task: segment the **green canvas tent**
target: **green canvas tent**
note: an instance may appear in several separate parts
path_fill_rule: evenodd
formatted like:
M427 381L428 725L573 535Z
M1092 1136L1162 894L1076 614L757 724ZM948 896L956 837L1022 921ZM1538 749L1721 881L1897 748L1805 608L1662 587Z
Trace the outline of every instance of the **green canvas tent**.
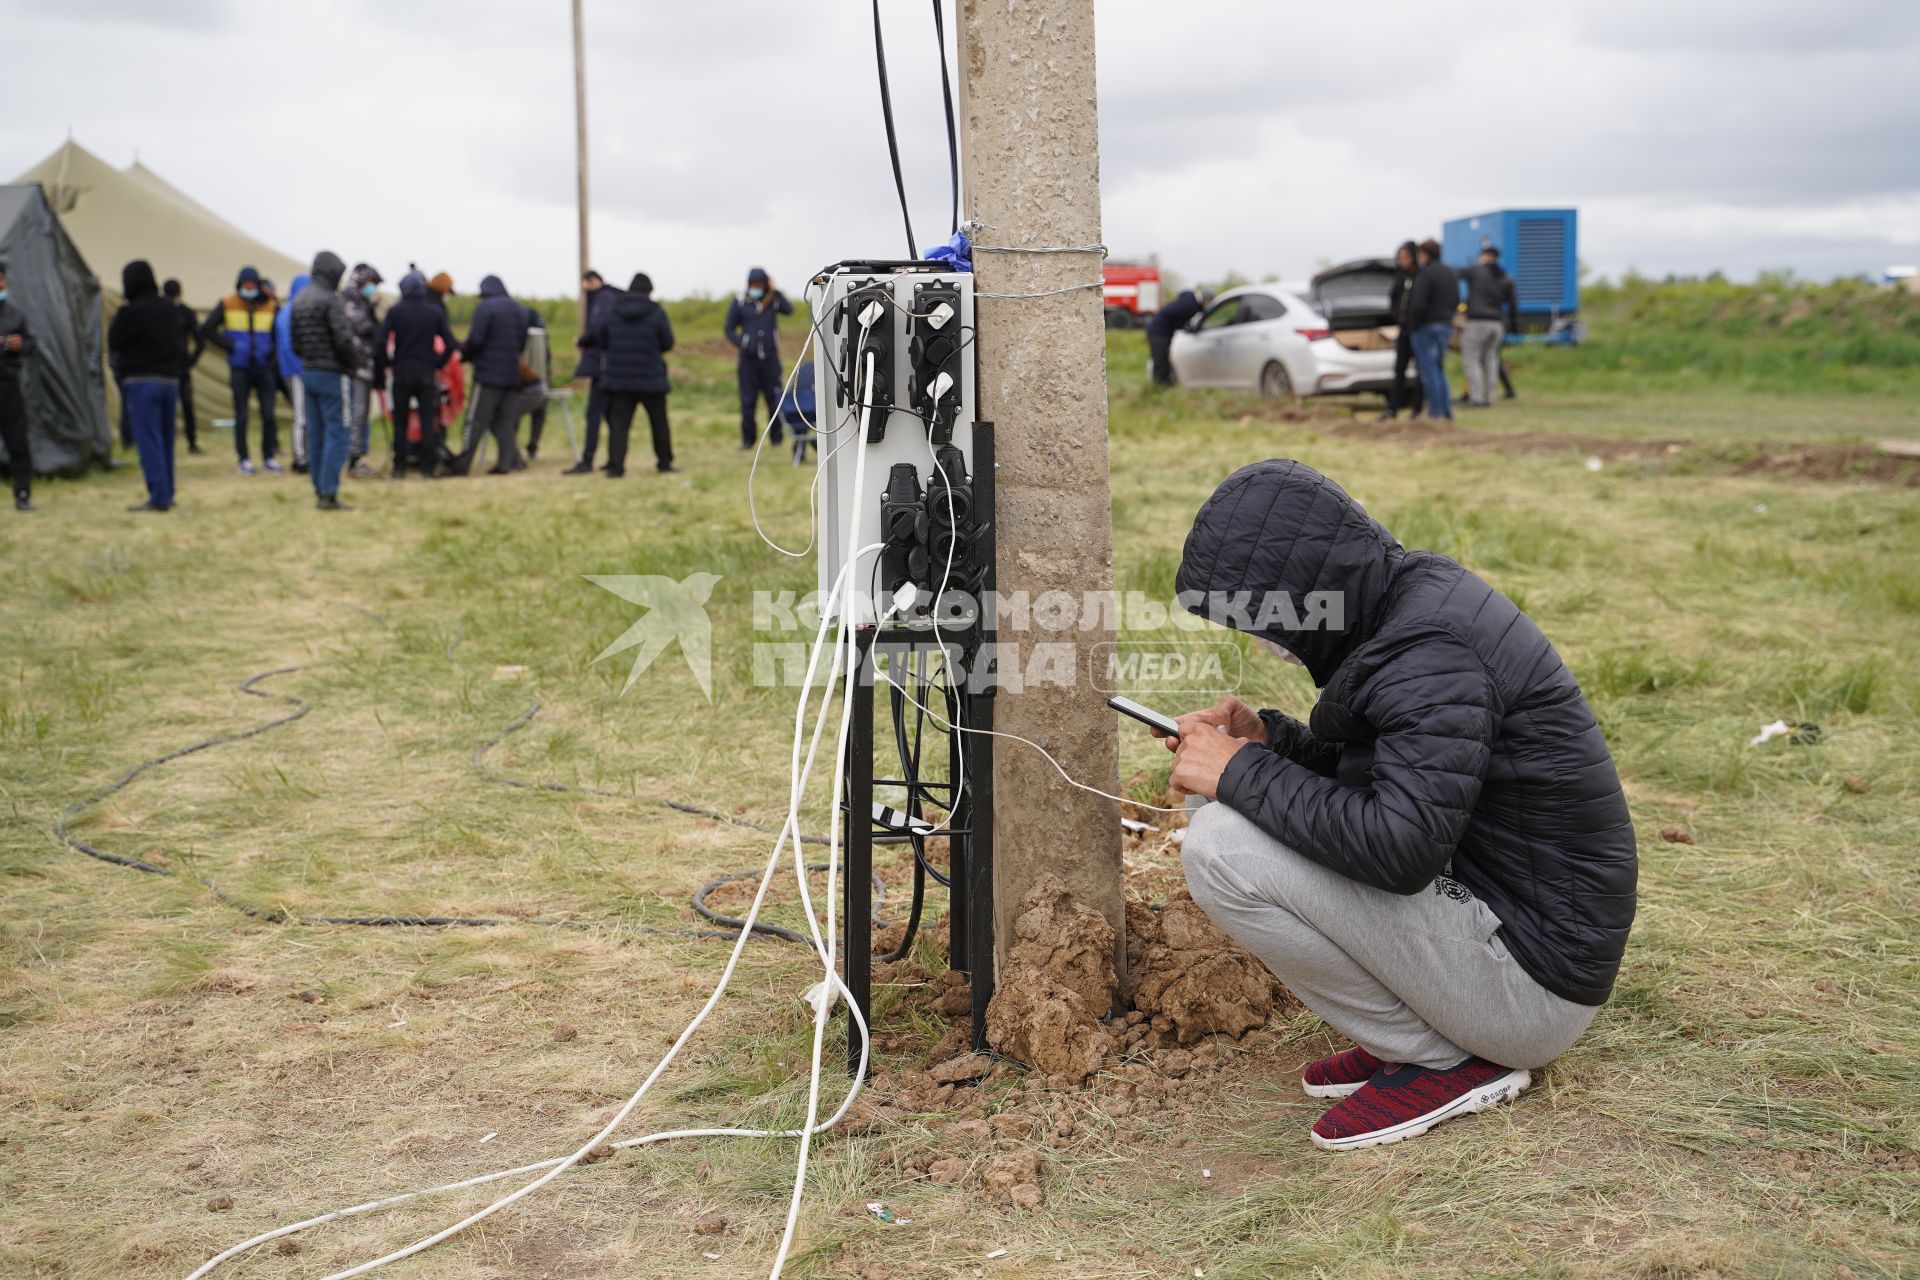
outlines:
M70 140L22 175L18 181L40 183L74 242L103 278L109 315L117 306L121 267L139 257L150 262L158 279L179 278L184 299L201 318L232 290L239 267L250 264L274 281L284 299L294 276L307 270L303 264L259 241L171 185L137 160L126 170L118 170ZM195 403L203 422L232 416L232 402L225 359L219 350L211 347L193 369ZM117 395L111 397L112 412L118 414Z
M0 261L6 262L9 298L25 313L35 340L35 352L21 364L34 471L73 473L110 454L111 443L102 370L102 299L100 285L38 185L0 186ZM0 460L6 457L4 444L0 444Z

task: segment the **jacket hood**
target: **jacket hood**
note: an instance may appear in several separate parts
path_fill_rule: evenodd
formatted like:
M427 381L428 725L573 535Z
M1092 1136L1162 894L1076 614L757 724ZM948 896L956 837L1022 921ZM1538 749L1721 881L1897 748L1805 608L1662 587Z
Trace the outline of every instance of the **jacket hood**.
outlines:
M159 294L154 270L146 260L133 260L124 266L122 275L123 295L128 303Z
M643 317L660 308L652 300L650 296L629 291L621 294L615 299L612 308L613 314L619 318L629 320Z
M358 289L369 283L378 284L383 282L383 278L377 269L366 263L358 263L351 269L350 282L354 289Z
M259 272L254 266L243 266L236 276L236 289L250 283L258 285L261 279Z
M503 297L507 295L506 287L500 278L494 275L488 275L482 279L479 288L479 296L483 298Z
M317 253L312 263L310 283L317 282L331 289L337 290L345 270L346 264L336 253L324 250Z
M403 299L420 301L426 299L428 292L427 280L423 273L415 270L404 274L399 283L400 293Z
M1180 604L1197 615L1278 644L1301 659L1317 686L1324 687L1352 651L1374 633L1385 607L1389 586L1404 552L1396 540L1334 482L1301 462L1278 459L1253 464L1232 474L1202 506L1186 542L1176 580Z
M298 296L307 286L310 282L310 276L304 272L295 276L290 283L288 297L289 301Z

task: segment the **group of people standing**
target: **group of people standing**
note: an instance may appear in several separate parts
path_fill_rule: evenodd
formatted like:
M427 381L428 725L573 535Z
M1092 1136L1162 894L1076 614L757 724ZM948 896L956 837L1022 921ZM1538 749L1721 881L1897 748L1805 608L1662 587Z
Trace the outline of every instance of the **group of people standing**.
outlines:
M1404 408L1416 416L1451 421L1455 404L1446 379L1444 357L1452 341L1457 317L1464 313L1460 348L1467 381L1467 394L1457 403L1471 407L1490 406L1496 380L1510 399L1516 394L1500 356L1506 335L1518 331L1518 302L1512 277L1501 267L1499 249L1483 247L1475 264L1459 271L1442 261L1440 244L1430 238L1417 244L1408 240L1395 251L1396 276L1390 292L1390 305L1398 324L1392 385L1382 420L1393 419ZM1416 371L1420 394L1415 397L1406 377L1410 365Z
M177 279L160 284L149 261L130 261L121 272L124 302L108 327L108 364L120 392L122 441L138 454L148 494L129 510L166 512L175 504L175 427L183 426L189 452L200 452L190 372L209 346L225 353L234 406L234 440L241 474L282 473L277 399L284 395L291 410L292 469L309 474L319 508L342 511L341 475L371 476L369 424L379 390L390 391L394 441L391 476L468 474L488 436L499 456L489 475L523 469L537 450L548 398L550 356L540 315L512 298L499 276L485 276L465 341L451 329L447 307L452 278L411 269L399 280L400 299L381 317L378 269L323 250L281 299L271 281L250 265L237 272L234 289L202 318L183 302ZM622 477L633 417L646 411L658 472L676 471L667 404L670 386L665 356L674 348L674 331L646 273L636 273L622 291L591 270L581 279L588 303L574 378L588 379L584 451L566 475L591 474L604 420L608 438L604 474ZM795 461L804 460L805 407L784 405L777 321L795 308L757 266L727 310L723 332L737 351L742 448L755 446L763 401L776 445L789 425L797 439ZM5 263L0 263L0 426L11 462L17 508L30 510L31 465L18 368L35 343L26 318L6 297ZM457 415L467 378L474 384L458 453L444 443L445 424ZM250 451L250 417L259 419L259 464ZM520 449L518 423L527 416L533 424L524 455Z

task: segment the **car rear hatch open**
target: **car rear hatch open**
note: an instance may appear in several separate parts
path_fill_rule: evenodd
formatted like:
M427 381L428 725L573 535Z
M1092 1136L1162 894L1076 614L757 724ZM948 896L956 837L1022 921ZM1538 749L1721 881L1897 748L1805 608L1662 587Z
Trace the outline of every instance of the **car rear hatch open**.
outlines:
M1398 334L1397 320L1390 303L1391 289L1396 272L1392 261L1384 259L1361 259L1331 267L1314 276L1310 285L1310 301L1327 320L1333 340L1350 350L1391 350Z

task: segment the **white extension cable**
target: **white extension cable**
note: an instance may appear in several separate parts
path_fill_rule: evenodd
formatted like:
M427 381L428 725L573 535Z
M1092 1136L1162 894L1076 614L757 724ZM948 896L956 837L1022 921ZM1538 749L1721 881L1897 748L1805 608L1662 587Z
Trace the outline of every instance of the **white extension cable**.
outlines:
M857 549L838 575L814 641L795 719L788 813L733 949L711 996L636 1091L602 1129L569 1156L355 1206L264 1233L222 1252L192 1273L188 1280L198 1280L226 1261L263 1243L315 1225L397 1204L434 1192L478 1185L541 1169L539 1177L452 1225L384 1256L328 1276L326 1280L348 1280L426 1250L535 1192L603 1144L626 1119L710 1014L729 984L789 838L804 914L824 975L816 1003L806 1120L799 1130L712 1129L671 1131L613 1144L617 1147L636 1146L680 1136L797 1136L801 1142L783 1238L769 1278L776 1280L784 1267L796 1232L812 1135L835 1125L848 1112L862 1085L870 1049L867 1026L836 968L836 912L840 823L830 822L826 925L824 939L812 904L801 842L799 812L825 724L827 703L850 647L848 584L857 580L856 566L863 556L883 550L881 543ZM842 1104L824 1124L818 1124L820 1081L826 1022L838 995L844 995L860 1038L859 1069ZM836 737L831 810L837 814L844 781L845 748L851 719L853 681L861 677L857 659L847 666ZM799 747L822 646L834 622L834 601L840 601L833 658L803 765ZM856 444L855 492L864 481L866 429L872 407L870 398L862 407ZM884 311L874 303L862 315L861 340ZM881 615L882 624L910 600L904 592ZM875 358L868 353L865 384L870 394ZM851 514L848 543L857 536L857 508Z

